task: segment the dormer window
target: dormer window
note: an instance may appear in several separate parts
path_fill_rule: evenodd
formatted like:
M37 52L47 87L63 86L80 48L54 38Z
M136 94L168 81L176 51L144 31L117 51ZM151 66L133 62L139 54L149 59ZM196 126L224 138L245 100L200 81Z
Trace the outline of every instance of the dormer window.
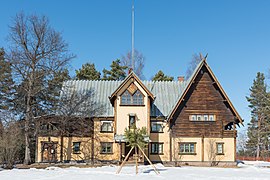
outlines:
M133 92L133 95L128 88L121 96L121 105L144 105L144 97L142 93L138 89Z

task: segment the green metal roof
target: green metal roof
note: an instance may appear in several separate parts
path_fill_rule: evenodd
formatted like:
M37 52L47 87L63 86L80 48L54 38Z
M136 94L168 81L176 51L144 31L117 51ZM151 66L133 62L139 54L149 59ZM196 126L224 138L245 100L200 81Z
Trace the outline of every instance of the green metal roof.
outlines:
M155 99L151 107L151 116L167 116L171 110L175 105L181 94L186 86L186 82L170 81L141 81L155 97ZM98 117L107 117L114 116L114 108L110 102L109 97L117 88L123 81L101 81L75 80L72 80L64 82L63 87L63 91L65 91L65 87L72 87L72 91L83 93L90 91L90 90L94 92L91 101L98 102L96 103L103 106L102 111L97 114Z

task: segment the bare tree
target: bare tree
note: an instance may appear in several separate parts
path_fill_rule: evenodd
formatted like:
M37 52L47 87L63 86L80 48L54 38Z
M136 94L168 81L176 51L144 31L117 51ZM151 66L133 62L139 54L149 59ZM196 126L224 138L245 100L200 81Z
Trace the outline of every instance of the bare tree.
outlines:
M0 131L0 163L4 163L4 168L11 169L12 169L16 161L20 161L21 159L21 151L23 148L24 143L23 138L23 132L21 128L21 122L16 120L8 114L2 114L2 118L3 116L5 118L5 122L2 123L2 127Z
M247 137L246 131L242 132L238 132L237 143L237 151L240 156L243 155L245 156L246 155L245 153L246 149Z
M143 71L145 63L145 58L142 53L141 53L137 50L135 50L134 53L134 68L133 70L139 78L144 79ZM132 55L131 51L129 52L124 56L122 56L121 60L121 64L128 67L128 72L132 67Z
M96 101L95 97L94 99L95 94L94 90L79 90L69 82L64 83L62 90L60 98L57 104L57 108L55 116L52 116L48 118L41 118L40 122L40 126L51 126L52 128L47 128L45 132L40 131L38 135L45 136L60 136L60 161L63 162L63 158L64 154L68 154L68 150L64 146L64 137L88 137L92 140L87 139L83 140L84 145L80 155L84 156L80 158L87 161L91 160L92 162L94 161L93 146L94 140L98 143L98 136L94 135L94 123L93 118L99 114L104 110L103 105ZM47 131L49 129L52 131Z
M59 71L67 67L67 65L74 56L68 52L68 45L62 38L61 34L53 29L49 24L48 18L44 16L38 16L34 15L26 16L22 13L15 15L13 23L10 27L10 32L8 38L10 45L10 50L7 54L7 59L12 65L12 69L15 77L16 77L15 81L18 84L24 83L23 89L25 93L24 110L25 118L24 116L25 152L25 158L24 163L27 164L31 163L30 146L30 126L33 121L35 115L33 112L33 108L36 102L38 94L43 92L44 88L43 83L46 83L56 71Z
M191 61L189 63L186 73L186 79L188 79L192 74L195 69L202 59L201 55L197 54L193 54Z

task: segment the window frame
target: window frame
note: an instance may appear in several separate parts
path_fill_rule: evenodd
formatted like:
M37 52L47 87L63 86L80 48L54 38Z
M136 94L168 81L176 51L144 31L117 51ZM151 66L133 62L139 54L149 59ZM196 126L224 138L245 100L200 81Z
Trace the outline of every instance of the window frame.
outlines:
M216 115L214 114L206 114L203 113L199 114L190 114L189 116L189 120L193 122L215 122L216 120Z
M224 155L224 142L217 142L216 145L216 154L219 155ZM219 150L218 146L221 145L222 151L223 152L219 152Z
M100 153L101 154L113 154L113 142L100 142L100 148L101 146ZM111 146L111 151L109 152L108 153L107 148L110 146L107 146L107 145L111 145L110 148ZM106 145L106 152L103 152L103 148L105 147L102 146Z
M129 115L129 128L132 128L134 124L135 128L136 126L136 115ZM134 121L132 125L131 123L131 119L134 118Z
M163 124L162 122L153 121L155 122L151 122L150 133L164 133L164 129ZM161 127L161 131L158 131L158 129L154 130L153 130L152 126L153 128L155 126L156 128L159 124Z
M150 154L155 155L163 155L164 153L164 143L162 142L151 142L151 146L149 147L151 147L150 152ZM159 152L153 152L153 147L157 145L158 151ZM160 148L161 146L161 150Z
M73 154L81 154L81 142L73 142L72 146L72 150ZM79 150L75 150L76 146L74 145L76 144L80 145L78 146Z
M178 145L179 149L179 153L177 154L182 155L196 155L197 154L196 151L196 144L198 143L194 142L179 142ZM194 151L195 152L190 152L191 148L191 145L195 146L193 147ZM189 152L185 152L186 148L187 144L188 146ZM181 145L183 145L184 152L181 152Z
M144 99L145 97L143 93L138 89L132 94L127 90L129 89L126 89L120 96L120 106L145 106ZM123 101L124 99L125 101L125 102ZM142 97L140 98L137 97ZM126 101L125 99L126 97Z
M112 133L113 131L113 121L101 120L100 123L101 123L100 126L100 132L105 133ZM107 130L103 130L102 127L104 124L111 124L111 131L108 130L108 127Z

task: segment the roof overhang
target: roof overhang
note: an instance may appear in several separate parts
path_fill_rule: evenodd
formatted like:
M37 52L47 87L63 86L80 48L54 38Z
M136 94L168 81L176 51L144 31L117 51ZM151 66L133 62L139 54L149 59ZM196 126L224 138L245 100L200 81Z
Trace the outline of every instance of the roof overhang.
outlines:
M132 71L123 81L118 87L111 95L109 98L110 101L113 106L114 106L114 102L116 98L118 93L127 83L136 81L143 89L147 94L151 101L154 101L155 97L154 96L151 92L142 82L136 74Z
M173 118L173 116L176 112L178 108L184 100L184 98L187 93L194 82L194 81L201 69L205 66L208 71L215 82L220 90L225 99L228 103L231 109L235 115L236 119L238 119L240 124L241 123L244 127L243 120L239 114L236 110L232 103L228 97L224 90L220 84L218 80L211 69L208 65L206 61L206 58L203 58L199 64L197 66L189 80L185 89L181 96L179 98L176 104L173 108L171 112L169 114L167 119L169 123Z

